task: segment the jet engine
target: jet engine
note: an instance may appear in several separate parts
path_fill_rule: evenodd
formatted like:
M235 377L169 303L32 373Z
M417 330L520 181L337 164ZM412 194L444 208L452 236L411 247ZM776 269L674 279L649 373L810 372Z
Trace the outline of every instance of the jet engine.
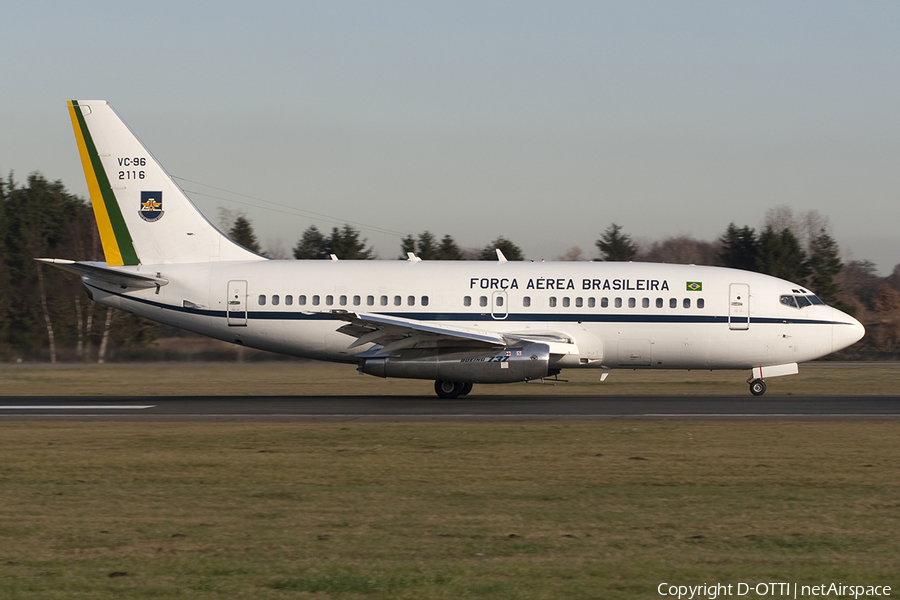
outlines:
M386 357L360 357L360 372L380 377L414 378L473 383L510 383L542 378L549 374L549 345L542 343L523 342L500 350L475 351L471 349L439 348L408 349Z

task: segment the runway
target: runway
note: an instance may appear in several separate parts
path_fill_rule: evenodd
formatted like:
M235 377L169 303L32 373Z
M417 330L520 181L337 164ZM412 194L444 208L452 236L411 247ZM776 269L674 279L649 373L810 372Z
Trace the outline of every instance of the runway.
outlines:
M252 396L66 397L0 397L0 421L63 420L173 422L209 421L216 422L518 422L636 420L834 421L864 420L879 421L900 420L900 395L880 396L775 396L756 398L748 395L732 396L474 396L453 400L416 396L381 396L375 397L345 396Z

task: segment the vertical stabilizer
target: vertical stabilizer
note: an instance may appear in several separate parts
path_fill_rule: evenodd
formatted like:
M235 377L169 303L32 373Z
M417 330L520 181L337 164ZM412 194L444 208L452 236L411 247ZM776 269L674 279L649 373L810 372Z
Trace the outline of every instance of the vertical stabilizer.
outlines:
M69 101L69 110L107 263L112 266L146 264L188 263L218 261L265 260L261 256L240 246L216 229L197 209L180 188L106 101L73 101Z

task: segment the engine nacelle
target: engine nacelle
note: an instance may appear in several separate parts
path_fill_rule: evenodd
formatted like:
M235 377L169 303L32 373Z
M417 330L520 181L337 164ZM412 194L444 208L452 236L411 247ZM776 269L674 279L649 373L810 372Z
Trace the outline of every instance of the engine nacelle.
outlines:
M360 367L361 372L380 377L412 378L471 383L504 383L517 382L546 377L549 371L549 348L547 344L526 342L497 351L491 350L482 352L458 351L451 348L441 348L406 350L402 356L363 358Z

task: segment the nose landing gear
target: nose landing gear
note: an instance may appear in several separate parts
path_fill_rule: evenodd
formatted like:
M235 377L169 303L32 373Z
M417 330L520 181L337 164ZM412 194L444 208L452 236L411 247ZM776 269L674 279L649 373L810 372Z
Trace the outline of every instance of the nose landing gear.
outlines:
M762 396L766 391L766 386L765 382L761 379L751 379L749 382L751 394L755 396Z

